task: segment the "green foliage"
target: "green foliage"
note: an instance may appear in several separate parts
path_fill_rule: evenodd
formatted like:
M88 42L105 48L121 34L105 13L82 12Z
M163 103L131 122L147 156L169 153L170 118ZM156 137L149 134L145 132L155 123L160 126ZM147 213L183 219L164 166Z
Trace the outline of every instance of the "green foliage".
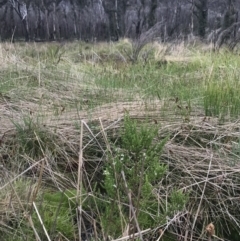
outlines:
M9 208L1 211L1 216L5 212L4 222L9 226L9 232L3 232L2 234L0 228L0 235L3 240L27 240L23 237L28 237L28 240L35 240L35 235L27 217L31 215L33 224L41 240L45 240L46 237L38 217L30 202L26 204L26 200L31 201L34 191L31 189L34 189L30 180L26 179L20 179L12 183L12 189L6 188L3 190L0 196L1 202L8 201L14 203L13 207L9 206ZM74 240L76 229L76 225L73 220L75 216L75 206L74 199L76 196L76 190L66 190L64 193L60 192L45 190L44 195L42 191L38 194L35 201L39 204L37 208L46 229L53 241L56 238L59 232L69 239Z
M162 213L159 212L159 205L157 195L153 190L163 178L166 171L166 166L161 164L160 157L164 146L168 138L162 139L158 139L158 128L150 126L147 124L139 124L128 116L125 116L124 123L124 127L121 134L121 140L119 146L115 148L114 152L110 157L105 167L104 176L104 186L106 193L104 202L100 201L99 208L101 205L101 223L106 234L116 236L121 234L127 223L136 228L136 223L134 223L130 208L131 204L135 210L135 214L141 229L152 227L159 224L165 220L166 214L166 210L162 210ZM172 208L178 208L179 211L185 202L184 196L174 191L172 199ZM131 203L129 199L129 193L131 196Z
M30 208L31 204L30 202L32 198L35 184L30 178L19 178L8 186L2 189L0 195L0 211L1 219L5 225L0 227L0 234L1 240L7 240L5 241L16 240L24 240L25 234L32 235L33 233L26 218L26 215ZM4 181L9 181L9 177ZM10 205L6 205L7 203L12 204Z
M232 117L237 117L240 113L240 98L239 100L240 92L240 83L238 78L236 74L231 80L227 81L223 79L217 79L208 83L207 82L205 93L204 102L205 114L209 116L217 116L221 119L223 119L227 116Z
M116 90L124 89L124 91L131 90L131 97L133 92L140 93L148 97L156 97L162 99L173 97L177 97L184 101L193 99L200 95L201 97L203 90L203 83L195 76L201 67L201 63L198 61L187 63L167 63L161 66L158 65L157 61L152 61L145 63L139 63L132 65L124 66L120 69L113 66L100 70L94 70L96 73L96 79L95 81L98 86L107 90L116 93Z
M172 215L174 212L175 211L183 210L185 206L185 205L188 201L189 197L186 193L182 193L182 191L177 190L173 190L170 195L170 203L168 209L170 215Z
M19 91L20 89L24 89L26 92L28 88L33 88L37 86L38 86L38 81L37 77L34 72L31 72L26 69L18 69L17 65L13 67L10 67L6 69L5 69L1 72L0 85L0 93L7 93L13 90L13 89L17 89ZM13 98L16 96L12 96Z
M76 194L77 194L76 190L67 190L64 192L55 191L49 192L45 192L44 195L44 200L49 203L54 203L59 204L60 202L62 206L66 208L70 208L68 207L73 206L76 204Z
M65 192L50 192L48 191L44 192L43 199L40 203L42 204L39 207L39 212L45 227L50 237L55 238L59 232L72 241L76 232L76 227L73 220L75 215L74 204L73 200L70 199L77 195L75 190L68 190ZM32 216L33 221L35 226L40 233L39 234L43 237L45 237L38 218L35 211Z
M48 131L42 126L41 125L38 120L34 120L29 116L27 116L23 118L23 122L21 123L14 120L12 120L13 123L16 129L16 138L18 142L18 152L27 154L32 157L39 157L43 156L46 150L51 150L53 153L55 149L54 142L54 138L55 140L53 133L52 133Z
M125 116L124 127L124 131L122 135L122 148L126 149L129 153L127 154L134 153L138 155L145 151L150 149L150 151L154 148L151 148L154 137L157 135L157 128L146 128L146 126L142 125L140 126L140 130L138 130L137 123L136 121L131 121L129 116ZM163 146L159 146L159 151L161 151L162 147ZM157 148L156 144L154 147Z

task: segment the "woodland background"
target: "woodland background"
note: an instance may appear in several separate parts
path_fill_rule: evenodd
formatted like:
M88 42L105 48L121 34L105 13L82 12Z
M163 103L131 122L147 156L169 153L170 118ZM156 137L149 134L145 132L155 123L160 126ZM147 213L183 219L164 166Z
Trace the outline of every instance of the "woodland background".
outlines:
M39 41L75 39L89 41L112 41L117 40L121 37L137 38L148 30L155 26L154 30L157 34L161 41L169 41L177 39L190 39L197 36L204 40L211 41L215 43L219 46L226 42L233 48L240 38L240 1L236 0L0 0L0 32L1 40L16 39L21 39Z

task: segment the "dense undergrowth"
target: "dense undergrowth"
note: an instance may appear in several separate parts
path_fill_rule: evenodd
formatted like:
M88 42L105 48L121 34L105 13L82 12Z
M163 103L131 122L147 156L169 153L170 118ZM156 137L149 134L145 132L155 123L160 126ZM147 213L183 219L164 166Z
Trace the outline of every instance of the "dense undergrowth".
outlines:
M232 54L225 49L213 53L210 47L199 44L192 46L182 43L168 44L164 45L156 42L146 45L140 52L137 60L133 62L131 57L135 51L129 40L122 40L117 43L102 43L94 44L78 42L72 43L20 43L14 44L4 43L0 44L0 159L1 163L0 208L0 235L3 240L125 240L130 238L140 240L212 240L216 238L236 241L240 239L239 194L240 170L239 109L239 60L237 52Z

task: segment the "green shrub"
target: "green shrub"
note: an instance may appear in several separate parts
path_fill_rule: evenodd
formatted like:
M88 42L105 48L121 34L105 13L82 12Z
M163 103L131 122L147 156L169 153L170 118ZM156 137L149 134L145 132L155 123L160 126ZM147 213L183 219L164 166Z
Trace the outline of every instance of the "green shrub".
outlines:
M127 115L124 120L124 127L120 138L119 145L115 147L113 153L110 155L105 167L103 185L106 192L98 203L98 207L101 213L101 225L106 235L115 236L121 235L128 224L132 232L136 232L136 226L138 222L140 229L152 227L166 221L167 210L162 206L157 192L159 184L167 169L166 165L162 164L160 160L162 150L168 138L162 139L158 138L158 128L154 126L150 126L146 124L142 124L138 125L136 121L131 120ZM182 209L186 200L183 194L176 191L172 194L170 203L171 207L171 212ZM137 223L133 219L134 214L137 220ZM131 205L134 210L133 216Z

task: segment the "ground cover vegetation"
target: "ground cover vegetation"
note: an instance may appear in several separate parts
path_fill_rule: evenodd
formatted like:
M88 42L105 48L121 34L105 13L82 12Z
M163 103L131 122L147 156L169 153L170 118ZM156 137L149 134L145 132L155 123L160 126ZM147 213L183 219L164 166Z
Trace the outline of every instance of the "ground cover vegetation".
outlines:
M87 43L83 42L61 43L0 43L0 159L1 163L0 196L0 235L2 240L120 240L134 239L139 240L239 240L240 227L239 206L240 183L239 94L239 53L223 48L216 52L211 46L197 42L189 44L182 42L164 44L153 42L140 47L126 38L114 43Z

